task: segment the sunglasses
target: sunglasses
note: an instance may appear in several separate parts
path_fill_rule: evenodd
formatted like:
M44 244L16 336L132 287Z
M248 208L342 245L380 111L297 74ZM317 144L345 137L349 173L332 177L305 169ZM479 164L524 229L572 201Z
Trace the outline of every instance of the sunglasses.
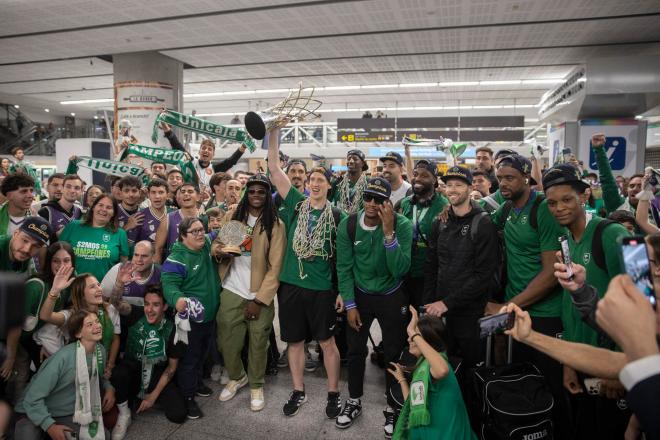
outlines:
M364 194L363 199L366 202L370 202L374 201L376 204L381 205L387 200L386 198L378 197L371 195L365 195Z
M262 189L250 189L246 192L251 195L257 194L258 195L266 195L266 191Z

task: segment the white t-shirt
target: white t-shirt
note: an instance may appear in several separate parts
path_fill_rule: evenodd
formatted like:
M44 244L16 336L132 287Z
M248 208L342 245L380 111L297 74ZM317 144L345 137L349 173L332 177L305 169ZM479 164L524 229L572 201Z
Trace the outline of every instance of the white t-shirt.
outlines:
M17 217L9 215L9 222L7 231L7 235L12 235L21 225L24 221L27 216L23 216Z
M64 316L65 321L63 325L59 327L51 323L46 323L35 332L33 334L33 338L36 343L44 348L49 355L52 355L65 345L69 340L69 338L66 323L73 312L69 309L64 309L59 312Z
M406 197L406 194L408 191L412 186L411 184L404 180L401 185L396 191L392 191L390 198L392 205L396 205L397 202L402 199Z
M234 258L225 281L223 283L223 287L235 293L245 299L252 300L256 297L256 292L250 292L251 276L251 252L245 250L245 245L249 242L251 245L251 236L241 245L242 255ZM249 214L247 223L250 228L254 228L257 218Z

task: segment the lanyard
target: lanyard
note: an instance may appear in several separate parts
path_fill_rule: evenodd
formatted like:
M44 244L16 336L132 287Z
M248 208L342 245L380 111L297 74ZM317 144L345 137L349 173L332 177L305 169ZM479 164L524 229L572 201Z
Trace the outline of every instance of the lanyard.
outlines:
M422 221L426 214L429 208L428 206L423 208L420 213L418 217L417 214L417 205L413 205L413 218L414 222L418 225Z

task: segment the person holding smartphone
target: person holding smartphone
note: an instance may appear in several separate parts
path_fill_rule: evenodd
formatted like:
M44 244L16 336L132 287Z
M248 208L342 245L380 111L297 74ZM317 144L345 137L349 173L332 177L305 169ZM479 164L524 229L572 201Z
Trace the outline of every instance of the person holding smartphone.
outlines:
M571 297L574 291L586 283L594 287L601 297L605 294L610 280L621 272L619 245L620 239L630 235L624 226L587 213L585 207L588 196L586 192L589 185L581 179L581 173L573 165L564 164L551 167L544 175L543 182L549 211L563 228L568 246L569 256L558 254L559 260L565 257L579 268L574 274L572 264L555 263L556 276L564 289L562 300L561 316L564 329L563 340L611 349L608 339L600 336L598 330L588 325ZM563 385L573 396L572 403L574 407L576 430L579 436L595 436L599 438L620 438L625 431L630 413L619 401L624 391L622 385L616 380L600 380L601 395L589 395L583 382L594 383L593 378L564 364L563 369Z
M347 310L348 376L349 397L336 420L336 426L342 429L350 427L362 411L361 398L363 394L363 386L369 329L374 319L378 320L382 330L384 352L386 365L395 360L406 345L405 329L409 319L408 311L409 299L402 283L411 266L412 224L405 216L395 213L390 201L391 187L386 179L378 177L369 180L361 197L365 207L340 222L337 235L337 270L339 290ZM385 411L385 436L391 436L394 428L396 402L388 392L388 407ZM386 374L387 391L395 382L391 375Z

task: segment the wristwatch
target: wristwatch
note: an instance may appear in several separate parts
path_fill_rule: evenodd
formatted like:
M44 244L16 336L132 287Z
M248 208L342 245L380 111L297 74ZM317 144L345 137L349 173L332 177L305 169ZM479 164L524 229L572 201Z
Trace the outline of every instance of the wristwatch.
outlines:
M395 239L396 233L394 231L389 235L385 235L384 237L386 241L391 242Z

